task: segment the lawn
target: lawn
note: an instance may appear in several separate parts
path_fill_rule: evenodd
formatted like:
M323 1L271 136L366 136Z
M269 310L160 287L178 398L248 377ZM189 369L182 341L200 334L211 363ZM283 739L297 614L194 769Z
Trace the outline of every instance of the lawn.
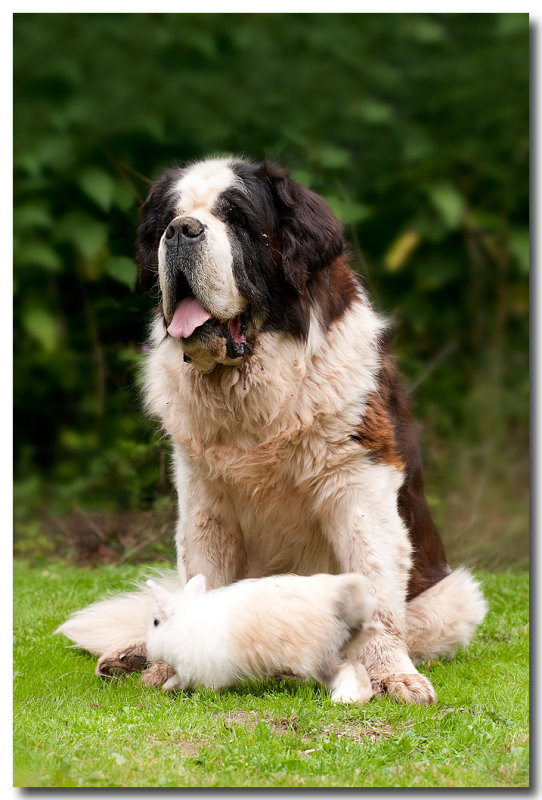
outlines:
M129 588L131 581L143 577L146 567L129 565L85 570L61 562L35 568L17 560L14 575L14 785L30 787L216 787L387 787L400 786L525 787L529 783L528 580L527 573L480 574L491 609L472 644L449 662L433 662L421 668L433 681L439 700L433 707L402 706L387 698L352 707L333 704L319 684L277 679L242 684L225 692L203 690L169 695L142 685L138 675L104 681L94 675L95 658L68 647L66 638L52 635L56 627L72 611L108 592Z

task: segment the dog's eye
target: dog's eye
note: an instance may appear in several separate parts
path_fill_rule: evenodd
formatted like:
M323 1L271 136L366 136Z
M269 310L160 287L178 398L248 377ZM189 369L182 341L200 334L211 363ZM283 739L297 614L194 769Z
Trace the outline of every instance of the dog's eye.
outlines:
M225 213L228 222L237 225L242 225L244 222L244 216L242 212L236 207L232 205L227 206Z
M158 619L154 619L154 625L155 627L159 625L159 621Z

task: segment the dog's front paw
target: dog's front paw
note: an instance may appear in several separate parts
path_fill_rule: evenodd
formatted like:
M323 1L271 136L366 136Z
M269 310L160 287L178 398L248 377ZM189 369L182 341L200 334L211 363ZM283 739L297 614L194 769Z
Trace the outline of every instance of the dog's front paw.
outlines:
M436 695L433 686L427 678L419 673L396 673L382 676L375 682L373 679L373 685L376 693L380 695L384 692L399 702L410 702L418 704L431 704L437 701Z
M134 643L125 648L105 654L99 658L94 674L104 678L125 674L131 672L141 672L149 663L147 657L146 645L144 641Z
M144 685L150 687L158 687L162 686L172 679L175 675L175 671L170 666L163 662L156 662L146 669L141 678Z

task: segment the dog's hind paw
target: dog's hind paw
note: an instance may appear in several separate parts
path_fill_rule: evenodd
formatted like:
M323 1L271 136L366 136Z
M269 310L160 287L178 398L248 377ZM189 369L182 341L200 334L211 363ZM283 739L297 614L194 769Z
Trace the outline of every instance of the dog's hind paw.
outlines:
M172 679L176 672L168 665L163 662L156 662L146 669L141 678L144 685L150 687L158 687L162 686Z
M397 673L381 676L376 682L373 678L373 687L378 695L384 692L399 702L410 702L418 704L431 704L437 701L436 694L432 685L428 679L419 673Z

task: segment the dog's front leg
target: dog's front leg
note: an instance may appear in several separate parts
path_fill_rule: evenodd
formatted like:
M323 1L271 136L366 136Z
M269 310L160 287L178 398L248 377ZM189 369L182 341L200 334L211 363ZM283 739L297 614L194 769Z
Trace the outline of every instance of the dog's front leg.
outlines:
M220 479L210 480L202 474L202 470L182 462L177 458L178 521L176 531L177 568L182 583L197 574L205 575L208 589L229 584L246 576L247 567L244 541L235 510L228 496L226 488Z
M211 482L202 477L197 469L181 461L177 455L177 480L179 512L176 533L177 567L182 584L199 573L205 575L208 589L225 585L246 576L246 554L241 530L234 510L220 481ZM149 666L142 676L143 684L150 686L169 685L174 675L173 669L161 662Z
M381 624L381 631L362 647L358 655L368 671L375 694L387 693L399 700L420 703L431 703L436 699L432 684L417 671L409 656L405 640L406 594L411 560L411 547L406 529L397 511L397 492L401 477L392 466L370 464L365 466L359 473L353 472L336 484L327 483L318 494L322 529L332 547L341 572L360 572L368 578L371 590L379 602L374 616Z

